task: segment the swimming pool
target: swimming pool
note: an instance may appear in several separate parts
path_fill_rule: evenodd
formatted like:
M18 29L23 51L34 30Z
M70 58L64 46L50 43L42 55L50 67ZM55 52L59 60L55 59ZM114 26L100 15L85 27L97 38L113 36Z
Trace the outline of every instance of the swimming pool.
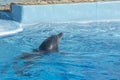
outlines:
M22 27L24 28L23 32L9 36L4 37L0 37L0 76L1 80L120 80L120 50L120 22L113 21L111 22L93 22L83 23L79 22L57 23L41 23L33 25L25 26ZM38 47L42 41L51 35L58 34L59 32L63 32L64 34L63 39L62 39L59 47L61 52L68 53L66 54L61 54L58 52L52 53L48 55L45 55L36 59L33 59L33 63L26 67L23 64L24 62L30 60L18 60L14 59L24 52L32 52L32 50ZM23 72L28 74L29 75L24 75L16 74L15 71L17 70L23 70ZM15 61L18 63L16 64L12 63Z

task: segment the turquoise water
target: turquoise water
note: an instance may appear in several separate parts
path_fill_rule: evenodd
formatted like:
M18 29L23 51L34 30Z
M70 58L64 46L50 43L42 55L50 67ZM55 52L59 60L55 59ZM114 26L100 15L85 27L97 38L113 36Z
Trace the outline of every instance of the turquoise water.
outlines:
M23 26L24 29L23 32L8 36L4 37L0 37L0 80L120 80L120 22L100 22L84 23L75 22L71 23L40 23L35 25ZM59 46L60 52L59 52L52 53L48 55L36 56L36 58L29 58L25 60L17 58L24 52L28 52L31 53L33 49L37 48L40 44L45 39L51 35L56 34L60 33L58 32L63 32L64 34L63 38ZM28 64L30 65L25 65L26 62L30 63ZM67 54L63 54L59 53L63 52ZM20 72L22 72L26 75L21 75L23 74ZM17 73L16 74L17 71L22 71Z

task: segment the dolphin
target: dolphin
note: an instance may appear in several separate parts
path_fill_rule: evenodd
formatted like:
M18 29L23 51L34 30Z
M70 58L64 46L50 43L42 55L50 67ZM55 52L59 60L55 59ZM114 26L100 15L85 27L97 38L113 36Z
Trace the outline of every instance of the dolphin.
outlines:
M33 50L33 52L29 53L24 52L26 53L22 53L22 55L17 57L16 59L17 61L21 60L25 61L24 66L23 66L20 68L17 67L18 62L14 61L13 63L14 65L13 66L16 74L23 75L24 76L28 76L31 74L29 73L24 73L25 68L26 69L32 64L37 60L35 59L40 60L43 55L54 52L58 52L59 50L59 44L62 38L63 34L62 31L61 33L54 35L52 35L43 41L38 48Z
M38 49L34 49L33 52L40 52L40 51L44 52L42 51L47 52L58 52L59 50L59 44L63 35L62 31L61 33L57 34L58 35L53 35L44 40L41 45L40 45Z
M37 49L33 49L33 52L29 53L28 53L25 52L21 54L23 55L19 58L23 59L26 59L31 58L35 56L39 56L49 53L54 52L58 52L59 50L59 44L62 38L63 34L62 32L56 35L53 35L44 40L41 44Z
M22 55L20 56L15 57L13 63L12 61L12 66L15 72L15 74L25 76L29 76L32 74L28 73L24 73L24 70L28 69L29 67L30 69L30 65L33 64L35 64L33 63L37 60L35 59L40 60L43 55L54 52L58 52L59 50L59 44L62 38L63 34L61 31L61 33L54 35L52 35L43 41L38 48L33 50L31 53L27 53L27 52L22 53ZM23 61L24 62L22 66L20 67L19 65L18 67L19 61ZM1 73L7 72L9 70L5 68L5 69L2 70Z

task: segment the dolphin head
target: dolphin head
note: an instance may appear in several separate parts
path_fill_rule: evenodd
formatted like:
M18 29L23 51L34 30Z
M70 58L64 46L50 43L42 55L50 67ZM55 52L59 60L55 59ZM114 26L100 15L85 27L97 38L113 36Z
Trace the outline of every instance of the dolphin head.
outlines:
M39 45L39 50L50 52L54 52L59 51L59 44L62 38L63 34L62 32L56 35L53 35L44 40L40 46Z
M63 35L62 31L61 33L60 33L57 35L59 40L60 41Z

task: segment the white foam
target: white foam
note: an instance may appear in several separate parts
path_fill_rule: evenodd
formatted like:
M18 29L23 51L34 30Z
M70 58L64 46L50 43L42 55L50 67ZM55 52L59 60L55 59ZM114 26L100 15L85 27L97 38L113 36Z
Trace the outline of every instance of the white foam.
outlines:
M19 32L23 31L23 30L22 26L18 23L14 21L8 20L0 20L0 36L3 36L15 34Z
M19 29L9 31L1 32L0 31L0 36L5 36L15 34L19 32L23 31L23 28L17 28Z
M102 20L90 20L76 21L55 21L47 22L43 22L29 23L22 23L20 24L24 27L28 27L33 25L44 24L52 24L50 23L54 24L55 22L55 24L68 23L78 23L83 24L96 23L107 22L105 23L114 22L120 22L120 19L104 19Z
M59 21L47 22L38 22L41 23L79 23L83 24L94 23L107 22L107 23L110 22L120 22L120 19L104 19L102 20L86 20L80 21L82 20L78 21Z

